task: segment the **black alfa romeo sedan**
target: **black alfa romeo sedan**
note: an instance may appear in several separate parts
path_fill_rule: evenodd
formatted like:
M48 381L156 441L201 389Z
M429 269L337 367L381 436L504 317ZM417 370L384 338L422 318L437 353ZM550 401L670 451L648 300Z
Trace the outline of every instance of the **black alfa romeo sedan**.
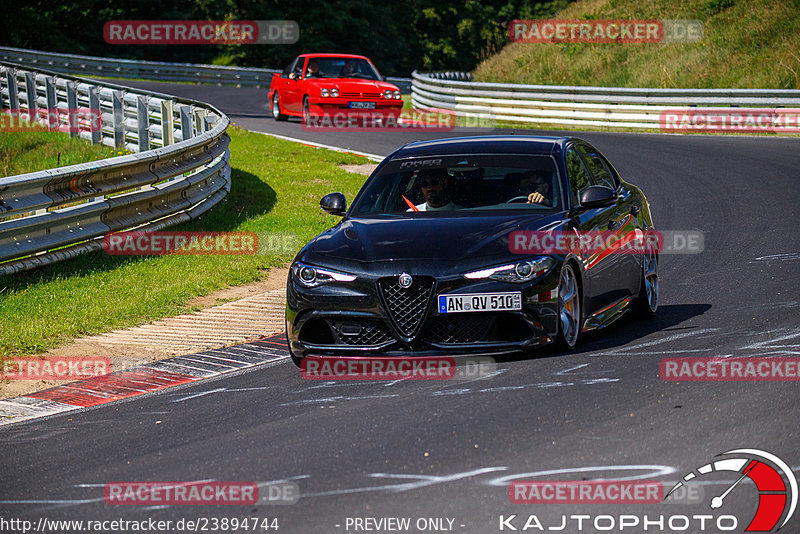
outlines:
M288 276L286 326L290 353L298 366L304 356L389 356L488 355L522 351L555 342L567 351L575 346L581 333L603 328L630 311L652 318L658 307L658 245L648 203L640 189L624 180L599 151L581 139L509 135L441 139L408 144L394 151L372 173L348 209L343 193L330 193L319 202L322 210L342 220L307 243L295 258Z

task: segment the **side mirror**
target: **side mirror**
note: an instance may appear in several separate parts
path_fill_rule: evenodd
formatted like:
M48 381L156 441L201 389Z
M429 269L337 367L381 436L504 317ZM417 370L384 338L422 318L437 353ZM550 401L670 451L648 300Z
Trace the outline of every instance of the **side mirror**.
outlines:
M609 187L600 185L594 185L586 188L581 195L580 202L582 208L591 209L605 207L612 205L616 202L617 198L616 191Z
M325 195L320 202L320 208L328 214L339 216L343 216L346 211L346 200L344 195L340 192L336 192Z

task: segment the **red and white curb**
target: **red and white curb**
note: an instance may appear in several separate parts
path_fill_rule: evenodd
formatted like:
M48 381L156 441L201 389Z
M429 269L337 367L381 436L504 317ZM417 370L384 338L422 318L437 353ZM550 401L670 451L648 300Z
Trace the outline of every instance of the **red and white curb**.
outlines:
M19 397L0 400L0 426L85 408L97 406L111 402L165 389L190 382L194 382L251 367L284 359L289 357L284 334L279 334L259 341L162 360L141 366L58 386Z

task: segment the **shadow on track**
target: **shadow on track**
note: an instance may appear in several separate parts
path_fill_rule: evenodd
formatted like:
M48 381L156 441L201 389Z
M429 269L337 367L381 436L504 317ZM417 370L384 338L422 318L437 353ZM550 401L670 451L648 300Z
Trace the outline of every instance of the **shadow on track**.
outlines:
M695 317L702 315L712 308L711 304L679 304L675 305L660 305L656 317L649 319L636 319L629 315L625 318L604 329L588 334L581 338L577 347L572 351L568 352L558 351L551 347L546 347L515 355L509 355L496 358L498 362L509 362L539 358L544 358L560 356L568 354L583 354L598 351L605 351L624 346L647 336L667 330L690 330L697 327L691 326L675 328L682 323Z

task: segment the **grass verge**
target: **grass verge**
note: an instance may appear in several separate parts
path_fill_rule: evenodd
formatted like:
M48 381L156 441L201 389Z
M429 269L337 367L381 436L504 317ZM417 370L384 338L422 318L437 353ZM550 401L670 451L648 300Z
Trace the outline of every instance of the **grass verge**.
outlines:
M560 19L698 19L704 23L704 36L702 42L661 44L511 43L499 53L483 62L475 71L476 81L530 84L620 87L685 88L767 88L800 89L800 4L795 0L583 0L570 5L552 18Z
M71 138L67 134L59 132L37 131L14 132L0 131L0 177L4 177L97 160L121 155L127 151L121 152L115 151L110 147L103 145L92 145L85 140L78 138Z
M290 255L220 256L111 256L99 251L47 267L0 278L0 358L42 352L78 337L96 334L186 312L186 303L193 297L205 295L224 287L264 279L269 268L285 264L292 259ZM170 228L177 231L241 231L293 233L301 244L338 220L319 211L318 200L329 191L341 191L351 200L366 177L345 172L338 165L364 163L364 157L322 150L231 127L232 188L228 197L199 220Z

